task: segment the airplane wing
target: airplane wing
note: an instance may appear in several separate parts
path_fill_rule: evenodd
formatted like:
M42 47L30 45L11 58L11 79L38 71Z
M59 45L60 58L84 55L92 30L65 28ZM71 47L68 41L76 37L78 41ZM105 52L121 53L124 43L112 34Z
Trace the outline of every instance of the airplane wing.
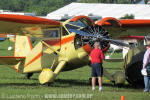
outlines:
M18 15L4 14L0 14L0 33L5 34L23 35L36 37L39 38L44 38L43 28L44 29L59 27L60 25L60 23L59 22L48 19L46 19L38 17L28 16L22 15Z
M89 28L87 28L83 27L84 30L82 31L88 30L88 33L92 34L93 33L97 35L100 33L101 34L103 34L103 31L104 31L104 35L105 33L106 30L109 34L109 37L113 38L113 39L122 37L126 36L130 37L135 38L131 36L144 36L149 34L150 32L150 28L149 30L150 24L150 20L142 19L144 20L140 19L123 19L119 20L115 18L111 17L107 17L100 20L96 22L96 25L93 20L86 16L77 16L73 18L68 21L75 22L76 22L76 23L80 21L80 22L84 23L85 26ZM101 30L101 27L104 28L105 30ZM102 26L100 27L97 26ZM105 37L107 38L106 35Z
M7 56L0 56L0 65L15 65L20 61L25 59L25 57L21 57Z
M149 30L150 24L150 20L142 19L144 20L140 19L142 20L138 19L125 19L119 20L115 18L111 17L107 17L105 18L104 18L98 21L96 24L102 26L105 30L109 32L109 33L112 38L116 38L126 36L144 36L149 34L150 32L150 28Z

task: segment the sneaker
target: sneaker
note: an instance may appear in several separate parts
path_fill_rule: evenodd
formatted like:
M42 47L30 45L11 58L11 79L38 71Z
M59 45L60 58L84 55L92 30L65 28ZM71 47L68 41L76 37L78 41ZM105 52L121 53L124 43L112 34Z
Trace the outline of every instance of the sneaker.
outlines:
M93 92L95 89L95 87L92 87Z
M102 91L104 89L101 87L99 87L99 91Z

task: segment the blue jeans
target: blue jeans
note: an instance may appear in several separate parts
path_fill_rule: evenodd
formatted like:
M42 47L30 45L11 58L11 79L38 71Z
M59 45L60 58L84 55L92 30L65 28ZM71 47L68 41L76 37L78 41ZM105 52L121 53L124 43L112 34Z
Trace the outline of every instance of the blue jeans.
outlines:
M145 86L144 91L149 91L150 93L150 63L148 63L146 67L148 75L149 76L144 76L144 84Z
M150 91L150 77L148 76L144 76L144 84L145 86L144 91Z

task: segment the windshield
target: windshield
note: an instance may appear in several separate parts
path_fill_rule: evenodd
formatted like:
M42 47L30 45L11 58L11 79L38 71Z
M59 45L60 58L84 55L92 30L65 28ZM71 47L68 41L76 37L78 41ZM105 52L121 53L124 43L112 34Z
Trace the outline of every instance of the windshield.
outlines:
M70 22L66 24L65 25L66 29L70 32L73 32L69 30L80 30L86 27L82 22L78 21L79 22Z

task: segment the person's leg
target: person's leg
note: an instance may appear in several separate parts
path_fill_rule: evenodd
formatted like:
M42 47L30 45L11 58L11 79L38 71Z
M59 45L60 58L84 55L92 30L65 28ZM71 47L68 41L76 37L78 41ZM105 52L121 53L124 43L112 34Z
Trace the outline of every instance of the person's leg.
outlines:
M102 77L98 77L99 87L99 91L102 91L103 90L102 85Z
M146 76L144 76L144 86L145 84L144 92L147 92L149 89L149 83L148 85L149 81L149 78Z
M147 69L147 75L148 73L147 80L147 88L150 93L150 65L149 63L146 69ZM145 81L145 80L144 79L144 81Z
M92 77L92 90L96 90L95 89L96 77Z
M150 93L150 75L148 78L148 90Z
M99 88L100 87L102 87L102 77L98 77Z
M100 91L103 90L102 87L102 81L103 69L102 64L98 64L97 69L98 81L99 85L99 89Z
M92 64L92 73L91 74L92 78L91 82L92 80L91 84L92 82L92 90L95 90L96 80L96 75L95 64Z

